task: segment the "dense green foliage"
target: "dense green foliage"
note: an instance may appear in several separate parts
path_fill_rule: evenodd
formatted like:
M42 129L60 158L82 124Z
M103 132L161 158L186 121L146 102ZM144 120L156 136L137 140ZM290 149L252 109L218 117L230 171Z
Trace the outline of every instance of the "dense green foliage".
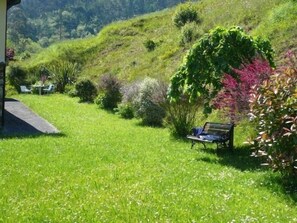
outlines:
M222 87L222 83L221 80L224 73L237 76L236 75L231 68L239 68L242 63L246 61L251 61L254 57L259 55L268 60L273 65L273 51L269 42L260 38L254 38L244 33L242 29L238 27L233 27L229 29L225 29L219 27L212 30L206 35L201 38L191 49L180 68L174 75L171 80L170 92L169 93L173 99L178 100L181 93L185 92L190 95L190 98L194 99L200 96L204 98L205 100L204 108L206 113L209 113L209 109L211 109L210 101L214 98Z
M121 103L120 105L119 103L117 110L116 108L116 113L120 115L122 118L126 119L130 119L134 118L134 114L135 112L132 105L128 103Z
M97 91L95 84L92 81L88 80L80 80L75 84L76 94L80 99L80 102L93 102L94 98L96 97Z
M216 153L213 147L203 151L202 146L196 145L198 150L190 150L190 143L170 138L167 129L138 126L138 120L123 120L114 115L99 109L94 104L77 103L77 99L57 94L44 97L33 95L18 95L25 104L52 123L62 132L58 135L49 135L14 137L7 137L0 139L0 219L4 222L168 222L258 222L268 223L294 222L297 216L296 193L284 188L277 183L278 174L259 170L258 165L249 155L249 149L241 146L250 128L246 123L236 126L235 143L236 148L233 153L220 151ZM200 120L201 124L206 120Z
M148 40L144 42L144 45L148 51L149 52L154 50L156 46L156 43L152 40Z
M53 0L45 3L41 0L23 0L18 7L14 7L9 11L8 36L11 42L17 47L19 51L29 49L21 47L25 45L33 45L33 41L44 47L58 40L81 38L96 34L106 25L112 22L129 18L142 14L160 10L172 6L185 1L183 0L110 0L94 0L90 1L76 0Z
M183 27L186 23L193 23L191 22L199 23L200 21L197 10L193 5L188 3L189 4L185 4L178 7L173 17L173 19L174 25L178 27L179 28Z
M292 63L278 71L258 89L258 93L254 95L252 106L252 113L257 123L258 136L255 140L255 147L257 151L256 155L265 156L267 163L275 170L279 171L284 175L296 178L297 174L297 86L297 60L296 56L292 55L290 57Z
M7 70L7 74L8 84L14 87L17 92L20 92L20 85L22 85L26 84L26 75L27 77L25 70L21 67L17 65L13 65L8 67L10 68Z
M99 95L96 100L96 103L102 108L110 110L117 108L118 103L120 103L122 98L121 89L122 84L119 79L115 76L114 75L106 74L101 77L99 83Z

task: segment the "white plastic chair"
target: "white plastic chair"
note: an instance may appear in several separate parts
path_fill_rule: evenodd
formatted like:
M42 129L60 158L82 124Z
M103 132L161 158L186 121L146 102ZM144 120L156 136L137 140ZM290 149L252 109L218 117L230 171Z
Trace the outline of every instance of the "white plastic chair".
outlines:
M54 91L54 85L52 84L51 83L48 87L48 88L43 89L43 92L46 93L53 93Z
M21 85L20 87L21 93L31 93L32 91L25 86L26 85Z

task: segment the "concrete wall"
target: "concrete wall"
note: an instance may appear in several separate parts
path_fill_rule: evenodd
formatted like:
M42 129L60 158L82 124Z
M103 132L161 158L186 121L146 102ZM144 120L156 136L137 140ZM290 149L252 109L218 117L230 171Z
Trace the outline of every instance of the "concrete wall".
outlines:
M0 0L0 62L5 62L5 55L6 37L6 16L7 4L7 0Z

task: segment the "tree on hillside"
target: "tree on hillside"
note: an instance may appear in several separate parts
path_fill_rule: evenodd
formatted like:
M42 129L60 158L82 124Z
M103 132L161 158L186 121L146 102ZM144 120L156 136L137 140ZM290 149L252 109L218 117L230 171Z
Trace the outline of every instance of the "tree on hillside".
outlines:
M190 99L195 99L200 96L202 96L204 100L204 113L210 113L212 108L211 109L210 101L215 97L222 87L222 78L224 73L227 73L236 78L237 76L233 69L235 68L239 68L243 62L251 62L256 56L260 56L269 61L269 62L273 67L273 51L269 41L261 38L255 38L244 33L240 27L233 27L229 29L218 27L218 28L211 30L210 33L202 37L191 49L185 58L184 63L180 66L179 70L175 73L171 79L171 83L169 93L169 97L173 100L177 100L182 93L186 93L190 95Z

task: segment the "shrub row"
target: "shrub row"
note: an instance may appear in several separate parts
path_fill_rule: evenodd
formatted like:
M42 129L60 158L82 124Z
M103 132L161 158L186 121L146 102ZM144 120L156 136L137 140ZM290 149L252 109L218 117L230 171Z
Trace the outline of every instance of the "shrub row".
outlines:
M168 101L167 96L168 85L155 79L149 78L124 85L116 76L110 75L105 75L101 77L97 86L89 80L81 80L76 85L76 94L80 99L81 102L90 102L94 101L100 108L114 111L123 118L127 119L131 119L135 117L141 119L142 125L155 126L168 126L174 136L183 136L187 135L194 124L197 108L197 103L189 103L187 97L182 98L179 102L171 103Z

